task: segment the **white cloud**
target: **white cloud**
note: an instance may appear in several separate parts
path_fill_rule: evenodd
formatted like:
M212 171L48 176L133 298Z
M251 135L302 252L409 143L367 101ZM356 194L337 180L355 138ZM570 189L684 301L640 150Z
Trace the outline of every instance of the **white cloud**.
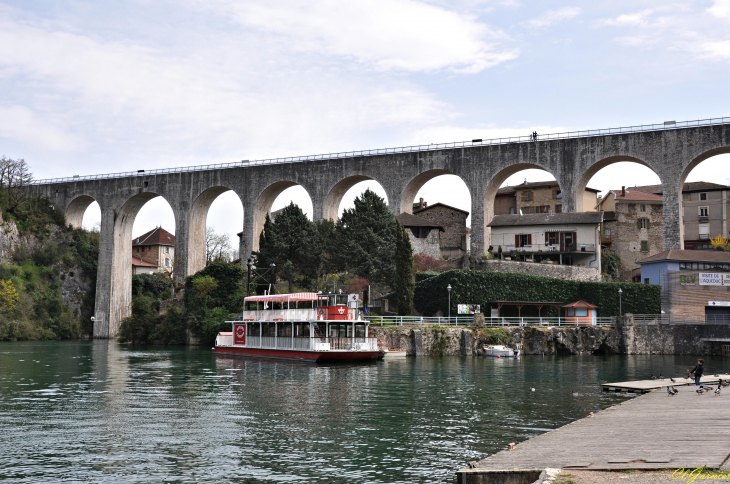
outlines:
M575 18L582 13L582 9L575 7L566 7L558 10L549 11L536 18L527 21L527 23L530 27L539 28L547 27L554 24Z
M697 49L704 57L723 60L730 60L730 40L724 40L726 41L708 42L704 42L697 45Z
M413 72L430 72L444 69L461 73L474 73L514 58L518 55L517 49L500 45L510 41L504 33L470 17L436 6L413 0L322 0L315 2L300 0L273 2L262 0L242 2L227 0L197 2L198 7L214 9L241 25L284 38L296 51L334 57L369 65L381 70L391 70Z
M36 145L42 149L48 151L72 152L78 150L82 147L83 143L78 137L65 131L50 121L43 115L34 112L23 106L13 105L15 106L0 106L0 138L8 139Z
M648 18L654 11L650 9L646 9L642 11L628 14L622 14L613 19L608 19L603 22L607 25L616 26L645 26L649 24Z
M707 10L712 15L719 18L730 18L730 0L714 0L712 7Z

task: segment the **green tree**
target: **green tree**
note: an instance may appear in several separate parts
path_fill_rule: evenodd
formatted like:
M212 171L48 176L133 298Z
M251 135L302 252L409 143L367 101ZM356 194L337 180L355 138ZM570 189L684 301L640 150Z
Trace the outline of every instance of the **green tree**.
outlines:
M11 279L0 280L0 310L7 314L13 313L20 299L19 293Z
M194 294L195 299L203 304L203 310L207 309L210 297L218 287L217 281L211 275L201 275L193 278L192 282L195 293Z
M365 278L374 283L386 283L392 287L396 270L395 258L398 222L390 212L384 200L372 191L368 190L354 200L354 208L345 210L336 227L327 249L332 266L340 270L346 270L354 274Z
M397 234L395 258L395 266L396 268L393 281L393 289L395 294L397 310L399 315L410 315L413 311L413 302L415 286L414 271L414 263L412 247L408 236L404 228L398 224L397 227Z
M280 212L273 222L267 214L263 231L260 236L259 251L254 253L258 266L266 267L272 262L276 264L278 275L289 282L289 292L293 292L293 284L296 279L301 276L309 279L316 278L319 274L321 243L317 227L306 216L299 207L292 203Z
M208 308L223 307L231 313L241 311L242 305L244 271L240 265L221 261L213 261L202 270L186 279L184 298L185 298L185 307L187 312L202 315L204 308L199 304L201 300L193 281L202 276L209 276L213 278L217 285L216 289L206 294ZM207 286L201 287L207 289Z

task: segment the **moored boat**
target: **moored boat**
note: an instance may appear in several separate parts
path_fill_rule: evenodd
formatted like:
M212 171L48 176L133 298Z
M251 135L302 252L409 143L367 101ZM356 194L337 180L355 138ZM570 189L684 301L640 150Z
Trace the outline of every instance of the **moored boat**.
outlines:
M501 345L484 345L483 349L485 356L496 357L502 357L500 358L509 357L519 357L519 350L514 350L511 348Z
M213 350L217 353L256 357L301 360L320 362L352 362L376 360L379 355L376 338L368 336L369 322L359 318L359 309L348 306L348 294L322 294L310 292L306 293L280 294L245 297L243 316L241 321L231 321L232 332L219 332Z

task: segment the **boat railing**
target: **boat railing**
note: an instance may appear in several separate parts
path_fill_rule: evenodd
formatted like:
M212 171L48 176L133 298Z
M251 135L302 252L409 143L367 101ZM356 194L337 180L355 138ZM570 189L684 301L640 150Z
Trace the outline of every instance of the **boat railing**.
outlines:
M283 321L309 321L317 319L317 314L316 309L308 308L299 308L295 309L273 309L247 310L243 311L243 319L246 321L268 321L272 322Z
M248 335L245 346L257 348L293 349L306 350L317 350L321 351L334 350L364 350L373 351L377 350L377 338L371 337L312 337L272 336L252 336Z
M486 317L484 324L488 326L583 326L591 325L602 326L610 326L615 325L616 317L599 317L592 319L584 317ZM474 316L444 317L395 316L368 316L367 318L371 324L383 326L392 325L445 326L474 326Z

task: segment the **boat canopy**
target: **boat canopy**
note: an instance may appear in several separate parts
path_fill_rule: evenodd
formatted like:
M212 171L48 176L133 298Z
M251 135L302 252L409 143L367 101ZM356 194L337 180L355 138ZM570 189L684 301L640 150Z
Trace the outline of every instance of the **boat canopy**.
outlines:
M316 301L322 298L322 295L314 292L301 292L303 293L283 294L260 295L247 297L243 300L246 302L277 302L284 303L291 302Z

